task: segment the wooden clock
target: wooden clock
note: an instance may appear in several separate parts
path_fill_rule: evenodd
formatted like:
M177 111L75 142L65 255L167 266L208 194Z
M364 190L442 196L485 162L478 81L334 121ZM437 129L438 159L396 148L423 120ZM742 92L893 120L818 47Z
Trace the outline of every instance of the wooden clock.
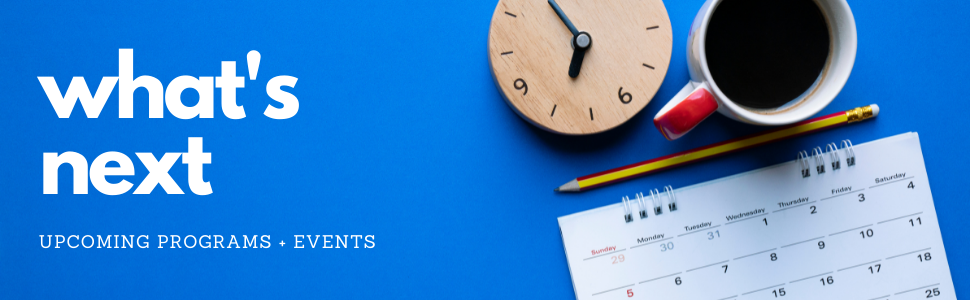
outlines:
M672 34L668 17L662 0L500 0L491 20L488 45L489 60L493 77L508 104L522 117L543 129L567 135L582 135L598 133L617 127L633 117L650 102L665 77L671 54Z

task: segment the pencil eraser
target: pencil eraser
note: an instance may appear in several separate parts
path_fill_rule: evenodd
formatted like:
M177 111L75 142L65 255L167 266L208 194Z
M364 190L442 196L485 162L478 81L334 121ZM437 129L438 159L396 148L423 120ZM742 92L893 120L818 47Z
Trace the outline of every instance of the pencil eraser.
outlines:
M870 106L872 110L872 116L875 117L879 115L880 109L878 105L876 104L871 104Z

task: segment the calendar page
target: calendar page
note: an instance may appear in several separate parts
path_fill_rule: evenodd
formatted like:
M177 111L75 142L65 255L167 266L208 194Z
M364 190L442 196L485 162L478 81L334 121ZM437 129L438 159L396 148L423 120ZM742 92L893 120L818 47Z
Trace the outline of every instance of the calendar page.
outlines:
M801 160L785 163L675 190L670 198L660 188L660 214L654 212L648 189L642 190L648 201L646 217L641 219L639 204L631 192L633 215L627 222L624 205L619 203L559 218L566 255L577 299L785 299L956 299L917 133L909 133L854 146L855 164L848 166L845 150L838 149L840 169L832 170L834 158L827 152L821 156L826 172L819 174L813 156L810 177L803 177ZM671 197L676 202L676 210L670 211Z

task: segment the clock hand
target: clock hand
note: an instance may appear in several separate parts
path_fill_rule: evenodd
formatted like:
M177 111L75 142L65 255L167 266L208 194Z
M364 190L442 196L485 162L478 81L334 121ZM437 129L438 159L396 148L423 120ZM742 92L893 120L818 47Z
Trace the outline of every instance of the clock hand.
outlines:
M568 72L569 76L573 78L578 77L586 51L591 45L591 36L586 32L579 31L576 28L554 0L548 0L549 4L554 10L573 35L573 37L571 41L574 49Z
M578 77L582 64L586 51L590 47L591 43L591 39L588 33L584 32L580 32L579 34L575 35L572 41L574 46L574 51L569 68L569 76L573 78Z
M562 21L567 27L574 36L578 35L580 33L565 14L555 1L556 0L548 0L548 2L552 7Z

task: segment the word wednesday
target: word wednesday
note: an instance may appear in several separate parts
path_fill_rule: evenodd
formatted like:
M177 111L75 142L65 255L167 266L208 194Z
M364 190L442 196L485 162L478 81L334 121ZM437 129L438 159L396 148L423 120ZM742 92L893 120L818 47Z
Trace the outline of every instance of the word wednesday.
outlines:
M765 212L765 208L760 208L756 209L753 209L753 210L741 213L738 214L725 216L726 220L729 221L735 220L750 216L757 215L761 214ZM807 202L807 197L806 200Z

